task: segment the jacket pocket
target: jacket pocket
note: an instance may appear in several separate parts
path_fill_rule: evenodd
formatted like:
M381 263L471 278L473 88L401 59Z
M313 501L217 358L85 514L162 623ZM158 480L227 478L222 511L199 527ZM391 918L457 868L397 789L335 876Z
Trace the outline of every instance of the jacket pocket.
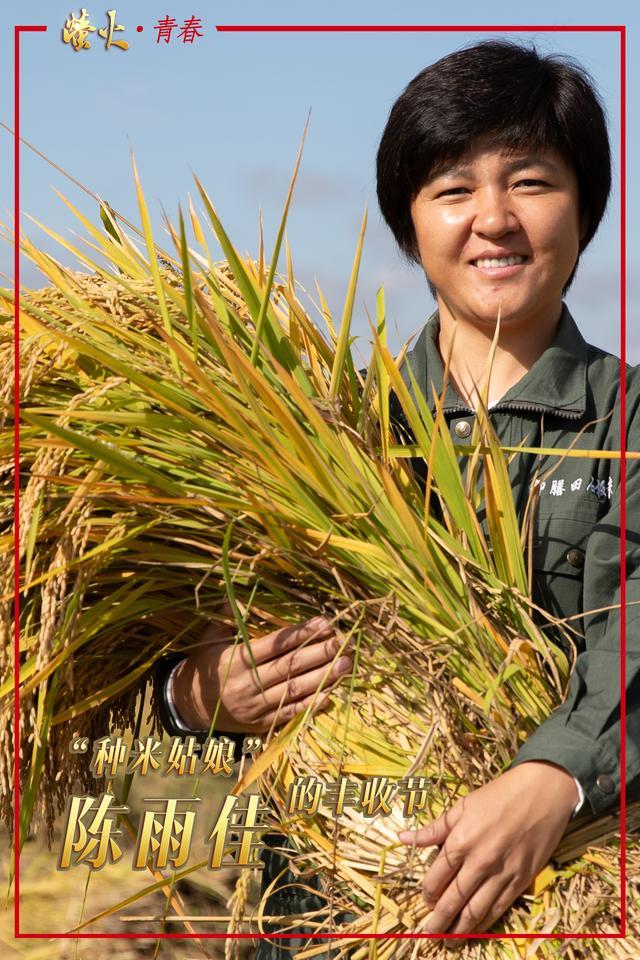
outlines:
M579 652L584 646L583 601L583 587L585 567L588 562L588 543L595 525L595 519L556 517L548 519L539 531L532 548L532 576L533 600L556 619L572 618L564 626ZM552 636L567 650L568 645L561 628L550 628ZM539 622L543 626L546 620L541 615Z

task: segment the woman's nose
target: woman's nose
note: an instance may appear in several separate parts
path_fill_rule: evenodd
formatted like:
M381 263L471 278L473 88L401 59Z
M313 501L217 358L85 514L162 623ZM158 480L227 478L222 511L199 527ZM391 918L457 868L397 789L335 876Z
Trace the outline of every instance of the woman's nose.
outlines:
M473 228L476 233L492 236L500 236L504 234L517 231L520 227L518 218L512 206L510 195L500 190L479 191L476 195L476 207Z

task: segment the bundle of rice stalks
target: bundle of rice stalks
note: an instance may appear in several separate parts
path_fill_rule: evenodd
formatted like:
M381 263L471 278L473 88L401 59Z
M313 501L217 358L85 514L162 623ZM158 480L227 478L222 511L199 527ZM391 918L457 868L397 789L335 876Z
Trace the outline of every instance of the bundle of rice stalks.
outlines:
M359 918L346 929L321 916L318 930L345 932L341 955L349 948L349 932L417 932L427 915L418 884L433 850L412 851L397 843L397 830L438 815L464 794L502 773L523 741L565 696L572 662L532 611L524 546L511 494L508 454L499 447L482 403L465 478L439 407L434 420L425 399L410 390L386 344L383 294L379 293L373 354L363 373L354 362L350 330L364 221L339 329L322 298L323 334L298 299L289 252L286 277L275 276L284 218L269 270L261 247L258 262L239 257L201 184L200 197L227 261L213 262L198 214L189 206L196 247L190 245L181 213L178 230L167 224L178 254L160 254L152 238L146 203L137 183L145 245L139 248L105 208L106 235L68 204L87 229L92 256L47 230L79 259L85 272L73 272L22 237L22 250L50 280L50 287L21 295L20 587L21 841L35 816L51 827L74 781L95 790L86 762L67 753L71 734L97 739L112 727L136 723L135 705L157 660L170 650L188 650L205 621L221 619L221 604L230 602L239 645L273 629L322 613L333 621L344 642L355 646L353 675L332 691L330 707L312 716L311 708L281 729L234 789L237 794L257 781L304 866L321 870L330 885L333 915L344 907ZM567 841L572 859L542 874L528 897L521 897L494 929L526 933L576 930L615 933L619 923L613 891L619 872L615 818L604 818L587 836ZM10 483L13 479L11 399L13 294L2 290L3 507L3 814L9 818L12 746L10 614L13 585ZM358 784L423 778L429 783L423 810L408 820L397 797L367 813L348 805L339 817L323 798L313 812L287 813L287 798L298 777L329 788L342 776ZM389 412L392 391L427 469L426 491L398 447L401 438ZM379 943L377 957L441 954L439 941ZM571 947L573 957L611 955L604 940ZM513 956L509 942L485 942L486 957ZM559 943L535 940L538 956L552 956ZM350 956L368 958L370 945L364 939ZM630 866L640 859L634 836L628 846ZM634 898L630 926L640 909Z

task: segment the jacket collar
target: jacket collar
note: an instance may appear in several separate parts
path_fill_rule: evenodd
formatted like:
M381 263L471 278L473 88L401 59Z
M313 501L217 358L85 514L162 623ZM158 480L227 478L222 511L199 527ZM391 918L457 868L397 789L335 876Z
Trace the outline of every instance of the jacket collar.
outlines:
M564 303L563 308L553 341L525 375L493 406L492 410L521 410L546 412L575 419L584 416L586 411L588 346ZM442 392L444 365L438 348L439 318L437 310L425 325L412 350L408 352L403 369L403 378L409 386L409 377L405 365L409 363L416 380L432 411L436 411L431 383L440 396ZM444 412L469 412L469 408L449 381L444 400Z

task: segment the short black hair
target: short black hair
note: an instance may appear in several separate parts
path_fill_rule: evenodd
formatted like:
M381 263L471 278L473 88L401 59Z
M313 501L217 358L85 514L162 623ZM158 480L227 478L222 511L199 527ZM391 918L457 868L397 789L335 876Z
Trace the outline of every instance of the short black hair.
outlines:
M604 214L611 186L611 158L605 111L591 77L579 63L564 55L540 55L534 46L496 39L483 41L451 53L423 70L409 83L393 105L379 144L376 161L378 202L383 216L404 256L413 263L421 262L409 208L424 185L441 168L462 158L480 139L511 152L531 148L557 151L573 169L578 181L580 218L586 229L580 241L579 256L593 238ZM577 269L577 261L564 289L568 289Z

